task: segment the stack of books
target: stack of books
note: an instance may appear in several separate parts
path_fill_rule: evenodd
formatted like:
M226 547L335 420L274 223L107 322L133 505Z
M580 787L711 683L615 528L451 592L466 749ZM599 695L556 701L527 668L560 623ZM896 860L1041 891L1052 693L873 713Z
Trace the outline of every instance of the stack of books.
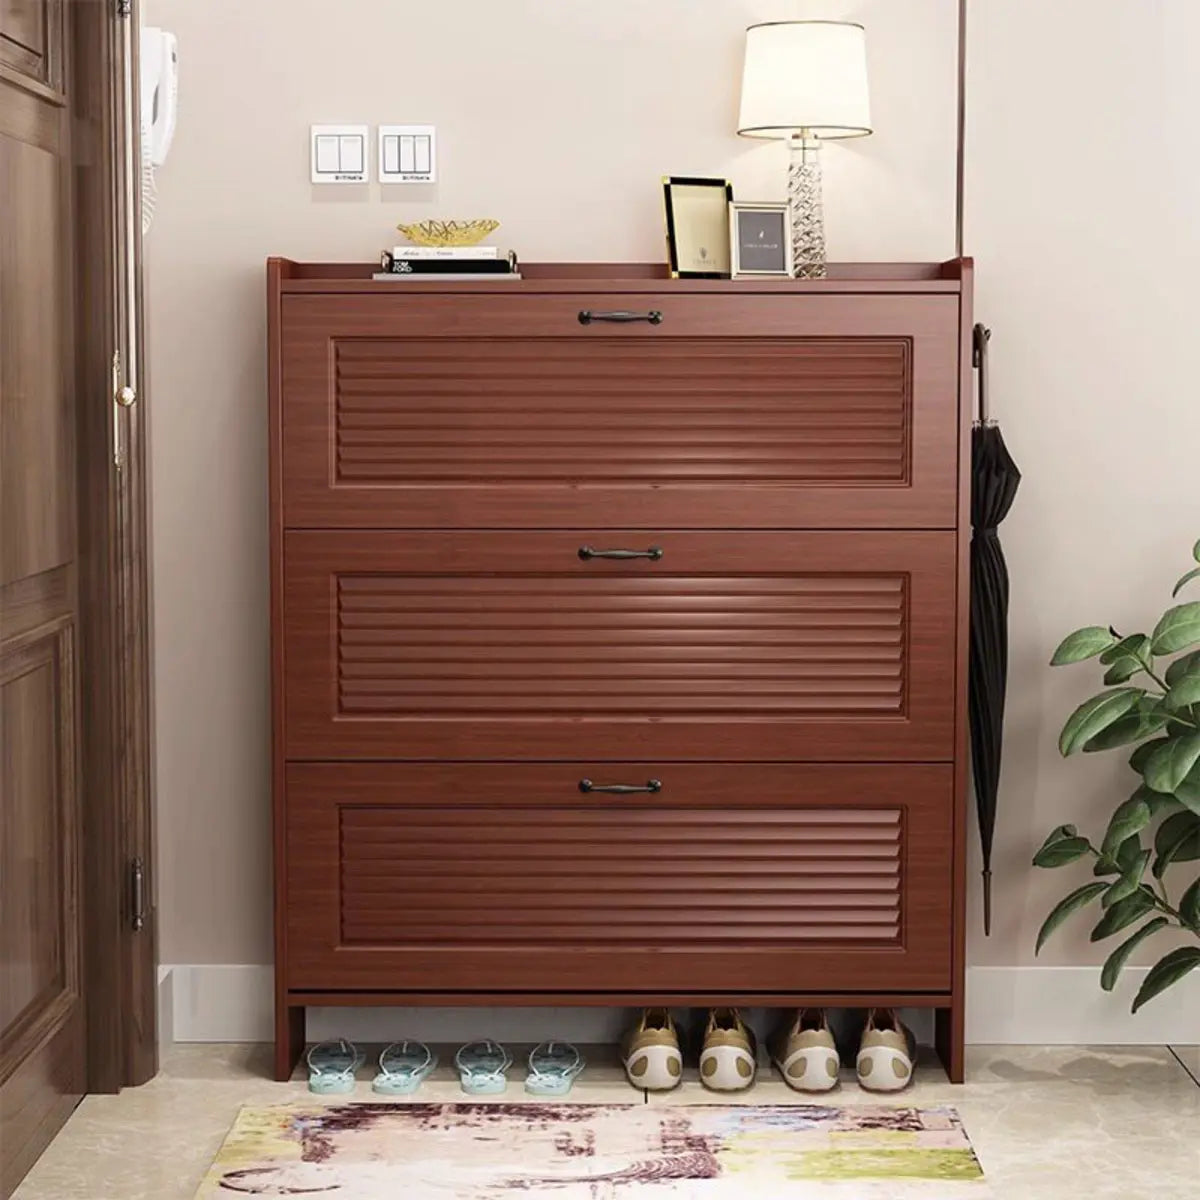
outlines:
M441 247L404 246L382 253L381 270L372 277L377 280L395 281L410 280L422 282L521 279L516 256L513 251L503 252L493 246Z

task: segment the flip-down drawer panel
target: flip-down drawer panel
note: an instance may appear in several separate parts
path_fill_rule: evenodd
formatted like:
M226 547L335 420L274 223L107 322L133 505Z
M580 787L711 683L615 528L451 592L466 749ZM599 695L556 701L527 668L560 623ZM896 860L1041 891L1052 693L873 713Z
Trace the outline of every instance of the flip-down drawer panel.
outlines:
M538 531L482 533L292 532L286 543L287 754L294 759L628 759L632 757L736 761L948 759L953 758L954 536L940 533L624 532L618 535Z
M954 527L957 461L958 307L953 297L421 295L284 298L284 519L290 527L643 527ZM579 313L615 311L659 312L660 322L580 324Z
M877 985L885 970L890 989L936 989L948 986L952 768L945 766L738 766L593 762L577 764L294 764L288 768L288 890L290 987L320 989L335 977L343 988L512 991L726 989L734 978L742 990L838 990Z

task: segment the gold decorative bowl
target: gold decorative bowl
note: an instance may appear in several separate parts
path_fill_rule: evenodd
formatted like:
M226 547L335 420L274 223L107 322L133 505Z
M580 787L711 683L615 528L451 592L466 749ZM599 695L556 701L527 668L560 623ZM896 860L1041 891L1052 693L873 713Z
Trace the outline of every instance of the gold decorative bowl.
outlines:
M430 220L410 225L401 224L396 227L407 239L418 246L443 247L463 247L475 245L500 226L500 222L492 219L479 219L467 221L444 221Z

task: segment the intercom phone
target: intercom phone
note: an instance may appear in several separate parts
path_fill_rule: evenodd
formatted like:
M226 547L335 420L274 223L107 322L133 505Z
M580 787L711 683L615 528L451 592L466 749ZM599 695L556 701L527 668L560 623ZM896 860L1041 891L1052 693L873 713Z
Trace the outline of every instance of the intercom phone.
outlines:
M178 62L176 37L156 27L146 27L141 30L140 58L141 127L143 144L143 157L153 166L161 166L165 161L175 132L178 101Z

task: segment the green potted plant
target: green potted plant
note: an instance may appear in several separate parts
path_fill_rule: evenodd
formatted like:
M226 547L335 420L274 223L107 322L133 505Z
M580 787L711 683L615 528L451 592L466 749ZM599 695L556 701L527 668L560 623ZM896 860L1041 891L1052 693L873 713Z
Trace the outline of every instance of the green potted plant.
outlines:
M1087 626L1068 635L1055 651L1050 665L1058 666L1097 658L1105 668L1105 689L1072 712L1059 738L1062 755L1135 747L1128 762L1138 777L1135 791L1114 810L1099 847L1068 824L1054 828L1032 861L1036 867L1055 868L1090 858L1095 878L1072 891L1052 909L1037 937L1037 951L1069 915L1094 903L1102 911L1090 937L1096 943L1133 928L1108 957L1101 971L1101 987L1111 991L1134 950L1144 941L1173 928L1197 940L1166 953L1149 971L1132 1004L1133 1012L1200 965L1200 881L1196 867L1179 869L1200 859L1200 602L1169 607L1150 634L1121 635L1111 627ZM1200 577L1199 565L1179 579L1172 596ZM1200 545L1197 541L1192 556L1200 564Z

